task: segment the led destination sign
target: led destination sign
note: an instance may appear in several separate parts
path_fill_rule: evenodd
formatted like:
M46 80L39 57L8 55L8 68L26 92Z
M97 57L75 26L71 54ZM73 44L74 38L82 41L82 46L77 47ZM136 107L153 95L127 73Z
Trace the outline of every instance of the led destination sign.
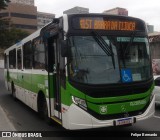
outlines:
M100 30L117 31L131 31L140 30L144 30L144 26L141 25L143 25L141 21L130 19L132 20L125 18L126 19L112 18L114 19L109 18L109 19L101 17L76 17L75 19L74 17L72 24L74 29L78 29L91 30Z
M116 21L104 20L106 21L102 20L98 20L86 19L80 19L80 28L83 29L93 29L108 30L123 30L134 31L136 26L136 23L131 21L123 21L125 22L120 21Z

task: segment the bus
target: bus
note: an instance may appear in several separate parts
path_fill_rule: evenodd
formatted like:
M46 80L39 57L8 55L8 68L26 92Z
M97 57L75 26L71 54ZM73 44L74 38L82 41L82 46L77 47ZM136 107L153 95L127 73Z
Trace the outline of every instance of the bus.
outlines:
M53 120L60 124L65 128L70 130L81 129L87 129L114 126L129 126L135 123L146 119L154 115L154 102L155 98L154 91L154 83L149 46L148 36L145 22L138 18L122 16L99 14L93 14L79 14L63 15L62 17L53 19L53 21L39 30L4 51L5 63L5 84L7 89L11 91L14 99L19 99L41 115L46 121Z
M151 53L152 65L153 73L155 84L155 101L156 105L159 104L160 104L160 50L159 52L160 46L160 33L158 32L156 33L150 33L149 36L149 40Z

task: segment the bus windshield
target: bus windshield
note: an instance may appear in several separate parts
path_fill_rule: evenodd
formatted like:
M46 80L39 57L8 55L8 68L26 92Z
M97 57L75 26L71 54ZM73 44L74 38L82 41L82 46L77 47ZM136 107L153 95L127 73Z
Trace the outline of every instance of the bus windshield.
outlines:
M132 82L146 80L151 77L151 73L150 58L148 40L147 38L139 37L135 37L105 36L101 36L101 41L93 36L69 36L69 45L71 48L71 53L69 67L69 76L71 80L81 83L90 84L108 84L121 83L125 81L122 78L126 71L130 79L128 82ZM108 50L108 53L104 50Z

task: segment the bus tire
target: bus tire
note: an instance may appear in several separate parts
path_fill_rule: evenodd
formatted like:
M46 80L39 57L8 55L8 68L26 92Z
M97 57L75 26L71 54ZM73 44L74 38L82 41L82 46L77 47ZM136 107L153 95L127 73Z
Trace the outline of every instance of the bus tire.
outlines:
M12 83L12 89L11 90L13 99L15 100L13 101L17 101L16 95L15 92L16 91L15 88L13 81Z
M50 125L51 124L51 120L48 116L48 111L47 102L45 98L45 96L41 96L39 100L39 106L38 104L39 108L38 106L39 110L38 108L39 112L38 110L40 117L44 120L45 120L46 123ZM41 95L42 95L42 94L41 93Z
M158 103L155 103L155 109L158 109L159 105Z
M44 116L44 119L46 123L50 125L51 124L51 120L48 116L48 109L46 100L44 100L43 107L44 114L43 112Z

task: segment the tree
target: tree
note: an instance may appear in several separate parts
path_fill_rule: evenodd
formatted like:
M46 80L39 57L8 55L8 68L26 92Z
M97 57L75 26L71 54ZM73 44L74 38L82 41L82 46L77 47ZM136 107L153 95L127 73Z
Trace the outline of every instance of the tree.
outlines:
M5 26L9 24L9 20L7 18L7 21L4 17L3 19L3 16L0 15L0 30L3 30L1 29L7 27ZM9 0L0 0L0 11L4 9L6 9L6 7L7 7L9 2L11 1Z
M21 40L29 35L29 33L25 31L19 29L13 28L9 29L3 30L0 32L0 48L5 49L15 44L16 43L17 43Z
M10 1L11 0L0 0L0 10L5 9Z
M29 35L29 33L25 31L18 29L15 28L11 26L11 22L9 18L4 18L0 16L0 47L1 49L5 49L11 46L16 43L20 40L24 38ZM6 6L7 8L9 2L11 1L9 0L0 0L0 11L4 9L6 9Z

